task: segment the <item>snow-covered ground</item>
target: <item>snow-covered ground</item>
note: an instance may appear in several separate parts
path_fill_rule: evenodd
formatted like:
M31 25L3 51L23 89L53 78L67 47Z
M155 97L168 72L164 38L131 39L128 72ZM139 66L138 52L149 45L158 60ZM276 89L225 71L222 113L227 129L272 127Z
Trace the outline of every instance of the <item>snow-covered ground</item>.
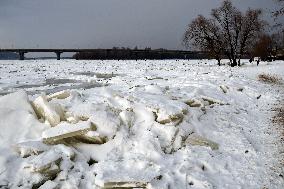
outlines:
M24 61L0 61L0 188L93 188L99 188L116 183L140 184L152 189L187 189L191 188L200 189L251 189L260 188L279 189L284 188L284 169L280 163L283 157L283 148L280 144L280 135L271 122L274 112L269 110L284 97L277 91L282 84L272 85L256 80L259 73L269 73L284 78L284 62L262 63L257 67L244 60L245 65L240 68L231 68L227 66L217 67L215 61L208 60L182 61L169 60L165 61L122 61L26 60ZM63 90L64 93L52 94Z

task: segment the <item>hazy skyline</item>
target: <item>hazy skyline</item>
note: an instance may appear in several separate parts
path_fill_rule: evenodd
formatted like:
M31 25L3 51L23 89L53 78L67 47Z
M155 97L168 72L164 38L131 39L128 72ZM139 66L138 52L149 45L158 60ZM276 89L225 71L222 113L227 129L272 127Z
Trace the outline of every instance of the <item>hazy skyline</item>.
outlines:
M220 5L221 0L139 0L80 0L27 0L23 1L19 0L0 0L0 48L110 48L114 46L120 47L124 46L134 48L136 45L141 48L147 47L158 48L178 49L182 48L181 43L181 39L188 23L199 14L209 15L211 9ZM276 5L273 0L233 0L234 5L238 7L242 10L246 10L248 7L255 8L262 8L264 12L264 18L271 21L270 12L275 9Z

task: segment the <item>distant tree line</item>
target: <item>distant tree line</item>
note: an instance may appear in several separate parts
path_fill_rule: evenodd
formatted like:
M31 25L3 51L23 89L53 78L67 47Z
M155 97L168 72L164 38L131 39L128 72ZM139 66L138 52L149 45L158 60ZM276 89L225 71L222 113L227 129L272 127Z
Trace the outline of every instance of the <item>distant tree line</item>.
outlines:
M183 51L172 51L164 49L156 49L152 50L151 48L140 49L136 48L133 49L127 48L122 47L122 48L115 47L111 49L98 49L94 51L90 52L79 52L74 55L73 56L74 59L81 59L102 60L109 60L113 59L118 60L131 60L152 59L162 60L165 59L197 59L208 58L208 54L207 53L199 52L194 52L186 53Z
M280 17L284 15L284 0L274 0L278 3L278 7L279 7L275 12L274 10L273 15L275 18Z
M275 60L284 60L284 31L279 31L279 32L271 34L267 34L265 33L261 34L255 42L251 53L253 57L258 57L262 60L266 60L270 61Z

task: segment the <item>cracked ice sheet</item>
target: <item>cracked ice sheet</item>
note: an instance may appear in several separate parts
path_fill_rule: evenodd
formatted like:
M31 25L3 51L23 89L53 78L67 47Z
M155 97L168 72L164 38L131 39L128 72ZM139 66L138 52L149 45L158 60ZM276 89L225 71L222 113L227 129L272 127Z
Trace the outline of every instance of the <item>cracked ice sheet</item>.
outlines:
M45 77L91 81L96 81L109 86L82 90L72 90L79 94L64 100L54 100L75 113L91 116L98 111L112 111L108 114L110 120L117 120L121 110L128 110L133 113L133 123L130 128L122 123L118 126L116 136L104 145L77 145L74 150L81 158L74 160L75 169L62 171L54 181L61 186L69 186L87 188L96 188L96 184L111 180L131 181L131 179L149 181L152 188L202 188L249 188L249 189L266 187L271 188L281 188L284 180L279 176L281 169L272 165L277 165L277 136L268 120L272 114L266 111L270 107L266 104L273 104L278 98L277 94L270 85L259 83L256 78L257 74L264 72L275 73L283 77L283 62L265 63L258 67L248 64L240 68L217 67L214 61L137 61L79 61L69 60L57 61L49 60L37 61L0 61L1 73L0 88L17 86L17 82L39 85ZM184 101L196 97L207 96L231 104L222 106L215 105L205 107L205 111L200 108L188 108L188 114L184 115L184 119L178 126L168 125L160 125L156 122L150 107L158 103L168 114L177 113L183 109ZM7 125L14 125L13 131L9 130L11 137L4 136L5 141L16 142L36 138L41 135L43 129L36 129L39 123L35 120L26 123L23 129L29 125L32 129L33 133L12 133L18 125L12 120L3 115L16 116L19 124L27 117L5 112L0 118ZM0 154L0 166L4 172L0 177L0 183L14 182L4 170L14 167L12 171L17 172L17 162L25 161L14 154L1 149ZM182 146L179 141L194 132L219 144L219 150L214 151L207 147L201 146ZM88 70L100 73L116 73L121 75L101 81L96 78L70 74L72 72L81 72ZM220 84L230 87L225 95L220 88ZM89 158L96 160L95 164L85 166ZM69 179L63 183L59 180L68 174ZM171 141L177 130L178 141ZM244 87L243 92L237 91L238 87ZM30 74L37 69L41 69L35 74ZM148 80L155 77L164 78L160 79ZM262 93L261 99L255 98ZM25 109L23 115L29 115ZM2 143L6 149L10 146ZM159 126L164 129L159 132ZM30 96L31 100L37 96ZM174 145L173 151L170 145Z

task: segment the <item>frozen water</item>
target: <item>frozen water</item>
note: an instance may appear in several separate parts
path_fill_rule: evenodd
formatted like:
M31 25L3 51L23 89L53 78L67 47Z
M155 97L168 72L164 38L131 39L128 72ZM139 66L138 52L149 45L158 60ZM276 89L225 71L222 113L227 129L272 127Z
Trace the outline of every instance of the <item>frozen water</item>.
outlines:
M244 65L238 69L227 66L216 67L216 62L211 60L181 61L170 60L160 61L87 61L65 60L60 61L50 60L26 60L24 61L0 61L0 94L13 93L0 98L0 188L29 188L33 187L50 188L56 187L67 188L98 188L116 183L128 185L141 182L151 189L186 188L206 189L210 188L225 189L283 188L283 168L280 163L281 154L280 135L269 120L273 115L270 109L283 98L278 92L279 88L257 80L257 75L261 73L275 74L284 79L284 62L261 63L258 67L243 59ZM48 103L61 105L63 111L63 115L58 126L51 128L51 124L38 119L30 103L42 93L48 94L68 89L68 95L63 92L48 97ZM97 130L83 132L83 140L74 136L74 140L56 145L42 145L42 137L51 137L48 134L64 134L80 130L82 126L88 128L90 122L96 125ZM100 144L88 143L88 138L104 137ZM59 94L64 94L62 98L55 98ZM24 86L25 92L18 86ZM60 125L65 125L61 131Z

